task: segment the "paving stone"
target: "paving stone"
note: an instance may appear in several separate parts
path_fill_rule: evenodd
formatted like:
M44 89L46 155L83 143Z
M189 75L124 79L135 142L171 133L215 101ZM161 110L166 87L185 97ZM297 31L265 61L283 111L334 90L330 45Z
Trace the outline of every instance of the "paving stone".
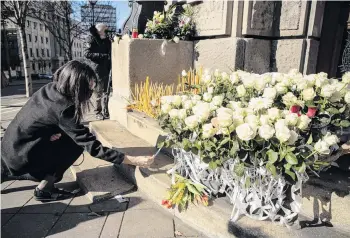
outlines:
M5 225L14 215L15 214L7 214L1 213L1 226Z
M27 237L29 238L40 237L44 237L48 233L50 229L54 224L57 221L58 217L51 214L18 214L10 220L2 229L1 233L2 237L11 238L11 237L16 238L23 238Z
M101 234L100 238L113 237L118 237L119 231L120 231L120 227L122 223L123 217L123 213L112 213L110 214L109 214L106 221Z
M122 227L118 238L147 237L157 237L161 238L166 237L174 237L174 232L173 221L172 216L164 211L152 209L153 210L132 210L125 212Z
M73 199L66 210L65 213L88 213L92 211L89 208L90 204L91 206L91 201L85 196L80 194L78 196L73 198Z
M50 214L50 213L54 214L59 213L63 213L72 199L72 198L64 200L59 201L47 202L44 203L40 201L36 201L33 197L20 211L20 213L45 213Z
M16 181L7 181L2 183L1 184L1 190L4 190L5 189L13 183Z
M16 182L12 184L4 190L2 191L1 198L1 212L4 213L17 213L33 196L33 190L35 187L34 183L29 181L16 181Z
M94 238L98 238L101 232L104 223L106 219L106 216L91 216L87 213L72 213L68 214L63 214L59 220L55 225L50 232L48 237L60 237L58 238L67 237L75 237Z
M205 237L200 232L192 228L183 222L179 219L175 217L174 219L175 229L175 233L176 237ZM177 235L177 232L179 232L179 235Z
M92 204L89 206L91 210L91 211L96 212L122 212L126 210L127 208L127 202L121 203L120 203L115 199L111 199L109 200Z
M156 204L147 197L147 195L139 191L135 191L135 192L128 194L125 196L123 197L128 198L129 198L129 201L128 210L132 210L151 209L157 208L157 204Z

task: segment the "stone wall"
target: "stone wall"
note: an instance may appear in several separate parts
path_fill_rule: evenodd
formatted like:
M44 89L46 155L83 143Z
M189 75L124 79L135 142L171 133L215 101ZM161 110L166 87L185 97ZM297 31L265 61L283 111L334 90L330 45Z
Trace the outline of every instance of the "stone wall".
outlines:
M235 69L242 69L258 73L262 73L270 71L287 72L293 67L304 73L314 73L316 69L319 39L321 33L324 8L324 2L314 1L253 1L246 0L242 1L204 1L193 6L196 11L196 20L198 28L198 40L195 44L195 55L194 59L195 65L224 70Z

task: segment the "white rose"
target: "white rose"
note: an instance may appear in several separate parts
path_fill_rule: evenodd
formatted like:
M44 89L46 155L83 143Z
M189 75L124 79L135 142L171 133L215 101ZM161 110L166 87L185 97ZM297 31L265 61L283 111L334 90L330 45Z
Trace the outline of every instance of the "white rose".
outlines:
M161 107L161 109L162 113L167 114L169 113L172 108L170 105L171 104L163 104Z
M255 75L251 75L244 77L242 80L243 84L245 88L253 88L255 84Z
M298 99L293 93L289 92L283 96L282 99L283 103L287 106L289 107L295 105L298 101Z
M217 109L217 117L218 123L220 126L221 127L228 127L232 124L233 120L232 116L233 112L232 110L228 108L222 108L224 107Z
M270 119L270 120L274 121L280 118L280 110L277 108L271 108L269 109L268 110L268 115Z
M321 88L321 93L320 95L326 98L328 98L332 97L333 93L335 93L336 89L333 85L327 84L325 85Z
M342 82L346 84L350 84L350 72L346 72L342 77Z
M218 109L218 105L217 107L213 102L210 102L210 111L213 112L211 111L216 111Z
M291 126L295 126L298 122L299 117L298 116L296 113L288 113L285 118L285 120L287 124L287 125Z
M186 95L182 95L181 97L182 101L183 102L189 99L190 98Z
M180 38L177 36L176 35L173 39L173 40L175 43L179 43L180 42Z
M173 96L165 96L161 97L160 102L161 100L161 104L172 104L173 100Z
M271 83L272 79L272 77L270 73L265 73L267 74L263 74L262 76L265 83L267 84Z
M206 85L210 83L212 80L212 79L211 75L207 74L203 76L201 82L202 80L202 83Z
M241 140L248 141L254 139L256 135L256 130L250 127L251 126L247 123L240 125L236 128L237 137L238 136Z
M182 104L182 100L181 96L177 95L176 95L174 96L173 97L173 102L172 100L173 105L177 107L181 105Z
M221 75L223 79L228 79L229 77L229 76L226 72L222 72Z
M170 119L171 118L177 118L178 116L179 110L177 109L171 109L169 112Z
M249 103L249 108L253 109L254 111L258 111L262 109L266 109L272 106L273 100L268 98L267 98L257 97L259 98L251 98L250 102Z
M347 92L344 97L345 102L348 104L350 104L350 92Z
M182 71L182 76L185 77L187 76L187 74L185 70Z
M214 92L214 87L208 87L207 90L209 94L213 94Z
M239 76L235 73L234 73L230 75L230 82L233 84L235 84L239 82Z
M315 143L314 147L315 151L319 153L320 154L325 155L329 155L330 153L329 145L324 141L320 140L319 141Z
M209 118L210 114L210 104L208 103L202 102L198 102L197 105L192 108L192 109L194 113L201 122L205 121Z
M197 116L195 115L191 115L193 116L190 116L186 118L185 119L185 123L189 129L193 129L198 126L199 122L199 120Z
M298 80L300 81L296 82L296 87L298 91L301 91L307 88L308 88L308 84L306 80L304 79L300 79Z
M302 92L303 99L306 101L312 101L316 95L316 94L313 88L306 88L308 89L304 89Z
M260 124L263 125L269 125L270 124L269 120L269 116L267 115L261 115L260 118Z
M276 129L280 127L283 127L287 126L287 123L285 119L278 119L275 124L275 127Z
M235 115L237 115L245 117L247 114L247 110L249 109L243 108L236 108L234 111Z
M297 134L294 130L290 130L290 137L287 142L288 145L294 145L298 139L299 136L298 133Z
M305 76L303 81L305 81L307 83L308 87L312 87L315 86L316 79L315 75L316 76L315 74L313 74Z
M244 97L246 94L246 90L244 86L245 85L240 85L236 87L237 92L237 96L240 97Z
M193 95L191 99L193 104L196 105L198 101L199 102L201 99L202 98L198 95L194 95L194 97Z
M256 90L260 92L260 91L264 90L266 86L266 82L265 82L264 78L260 77L257 77L255 80L254 87Z
M322 72L320 73L316 75L315 74L316 82L315 80L315 85L319 88L326 84L328 81L327 74Z
M245 122L249 124L252 128L257 128L259 124L259 118L255 115L249 115L245 118Z
M235 110L242 107L242 103L241 102L231 101L230 100L228 107L234 110Z
M183 107L188 110L192 108L193 104L191 100L187 100L183 102Z
M291 136L291 133L289 129L287 128L289 127L284 126L280 126L276 128L276 136L278 140L282 143L287 142Z
M214 76L217 77L221 74L220 73L218 69L216 69L214 73Z
M206 124L204 124L202 130L203 130L202 135L203 138L206 139L211 137L215 135L216 131L212 124L210 123Z
M212 99L212 94L206 92L206 93L203 94L203 100L207 102L210 102Z
M218 96L214 96L212 99L212 102L217 106L221 106L223 102L224 98L224 96L222 95L216 95Z
M178 112L178 118L184 120L187 116L187 114L186 109L180 109Z
M233 124L236 126L240 126L238 125L244 124L244 117L239 115L235 115L231 118L233 119Z
M341 93L337 91L334 93L333 94L331 98L329 98L329 101L335 103L333 102L337 102L341 101L342 97Z
M259 133L260 137L266 140L267 140L273 137L273 136L275 132L274 128L270 127L272 126L266 125L264 125L259 128Z
M277 92L275 88L265 88L264 91L263 96L264 98L275 99L275 98L277 94Z
M328 146L332 146L337 144L338 142L339 144L339 139L336 135L332 135L330 132L327 132L325 136L323 137L323 141L325 141L326 142Z
M287 88L288 87L286 87L281 83L277 83L275 86L275 88L278 94L282 95L286 93L288 91Z
M304 130L308 128L309 124L311 121L311 120L308 116L304 115L302 115L299 117L299 121L297 126L300 130Z

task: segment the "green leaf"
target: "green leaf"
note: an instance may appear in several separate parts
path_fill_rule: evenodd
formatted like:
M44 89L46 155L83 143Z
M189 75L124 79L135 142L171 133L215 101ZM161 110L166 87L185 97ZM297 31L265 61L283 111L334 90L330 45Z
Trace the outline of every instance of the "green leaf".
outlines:
M340 114L341 113L342 113L346 110L346 106L345 106L339 109Z
M276 174L276 168L273 164L269 163L267 163L266 166L266 168L270 171L273 176L276 176L277 172Z
M234 167L234 173L238 176L240 177L244 175L244 173L245 167L243 163L241 163L237 165Z
M217 163L214 161L210 161L209 164L209 168L214 169L218 168L217 167Z
M249 188L251 184L251 182L250 177L247 177L245 183L245 188Z
M307 144L310 144L308 145L312 144L313 140L312 133L311 133L307 141Z
M223 146L230 141L230 138L227 137L223 139L220 143L218 147L219 147L219 148Z
M166 142L162 141L157 144L157 148L163 148L165 144L165 143Z
M298 160L296 156L292 153L287 153L286 157L285 158L288 163L292 165L298 164Z
M278 160L278 153L272 150L268 150L266 153L268 157L269 163L273 164L274 163Z
M195 187L191 184L187 184L187 187L189 191L190 192L197 195L201 195L200 194Z
M340 122L340 126L343 127L350 127L350 122L347 120L343 120Z
M329 108L326 110L326 111L330 113L331 114L338 114L339 112L339 110L333 107Z
M300 173L304 173L306 169L306 164L303 162L301 166L298 168L298 172Z
M216 157L216 153L214 152L210 152L209 155L210 158L215 158Z
M296 177L294 172L293 172L289 170L285 170L285 173L289 175L294 181Z

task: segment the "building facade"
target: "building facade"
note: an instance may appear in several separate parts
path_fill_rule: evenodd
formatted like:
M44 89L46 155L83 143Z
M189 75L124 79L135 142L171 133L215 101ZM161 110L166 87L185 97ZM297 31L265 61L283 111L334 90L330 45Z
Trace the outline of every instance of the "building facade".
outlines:
M92 9L90 5L85 5L81 7L81 17L82 21L84 24L84 29L88 30L91 25L94 25L99 23L103 23L107 25L108 26L108 30L111 31L116 32L117 21L116 20L116 8L112 6L108 5L99 5L99 4L94 6L94 10L92 12Z

